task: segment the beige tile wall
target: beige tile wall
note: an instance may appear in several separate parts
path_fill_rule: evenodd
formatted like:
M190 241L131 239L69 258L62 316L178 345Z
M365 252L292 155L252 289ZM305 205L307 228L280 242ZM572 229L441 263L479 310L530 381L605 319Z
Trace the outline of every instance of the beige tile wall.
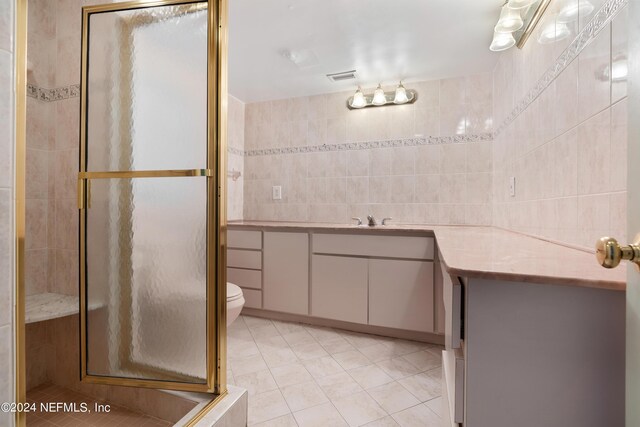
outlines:
M263 220L318 221L344 223L354 216L365 217L370 213L379 218L388 217L404 223L491 224L492 170L492 155L491 142L457 143L296 153L251 155L254 150L374 141L381 141L425 137L485 135L492 132L491 74L483 74L466 77L406 84L419 93L416 104L348 111L345 101L351 93L340 93L247 104L245 108L245 149L244 220ZM272 186L282 186L282 200L272 200Z
M244 169L244 159L242 153L244 150L244 142L245 104L233 96L228 96L228 147L229 145L227 165L228 172L237 171L242 175L236 180L228 179L227 184L227 189L228 193L227 198L228 203L227 210L227 220L241 220L243 216Z
M14 294L13 290L14 278L14 230L13 215L15 204L15 196L13 183L14 147L14 97L13 93L14 81L13 71L14 61L13 29L14 15L14 2L10 0L0 0L0 402L9 402L14 401L14 374L13 355L14 351L13 336L13 308ZM11 427L14 423L12 414L0 412L0 425Z
M627 14L626 7L612 20L517 118L503 128L504 121L516 106L535 85L546 70L553 66L581 29L585 28L605 1L591 1L596 7L594 12L571 25L571 37L544 45L537 42L537 35L545 25L544 20L522 50L512 49L501 55L493 74L495 126L500 130L495 137L493 150L494 194L494 208L493 217L495 225L586 247L592 248L596 239L604 235L625 236L626 224L626 108L626 79L612 82L608 72L613 61L627 61ZM516 196L510 197L507 180L512 176L516 177ZM554 15L552 10L544 14L547 20Z
M26 262L26 295L49 292L77 295L77 210L75 206L76 178L78 159L79 97L49 102L29 97L27 101L27 149ZM28 22L28 58L30 65L27 82L38 87L49 89L79 83L80 22L79 1L75 15L79 18L71 20L53 2L41 0L30 0ZM67 39L73 36L73 44Z

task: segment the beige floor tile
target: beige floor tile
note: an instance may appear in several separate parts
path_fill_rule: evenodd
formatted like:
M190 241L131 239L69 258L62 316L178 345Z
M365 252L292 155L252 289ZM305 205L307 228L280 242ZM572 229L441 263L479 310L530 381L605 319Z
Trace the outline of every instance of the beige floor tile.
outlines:
M253 425L253 427L299 427L292 414L288 414L277 418ZM228 427L234 427L233 425Z
M311 381L313 378L304 366L298 362L293 364L287 365L271 369L271 372L275 380L280 388L295 384Z
M274 325L282 335L306 331L306 330L303 324L298 323L273 320L272 322Z
M346 370L353 369L364 366L368 365L371 363L367 357L357 350L352 350L341 353L336 353L331 356Z
M394 355L398 355L398 356L416 352L419 351L424 350L430 347L430 344L414 341L397 339L386 342L387 344L393 351Z
M330 356L320 358L302 361L302 362L305 367L313 377L317 379L330 375L336 374L344 371L344 369Z
M346 372L340 373L320 378L316 381L321 388L330 399L334 399L354 394L363 391L362 387Z
M320 343L326 351L330 354L334 354L352 350L356 349L346 340L342 336L337 336L326 340Z
M406 360L401 357L383 361L377 363L378 366L390 376L394 379L398 379L413 375L419 373L421 370L417 368Z
M260 354L256 354L251 356L240 359L229 359L228 362L230 366L232 372L235 377L250 373L264 370L268 368L263 358Z
M247 389L249 395L259 394L277 389L278 387L269 369L255 372L238 376L234 378L234 384L240 387Z
M390 383L367 390L369 394L386 412L390 414L404 410L420 403L420 401L401 385L397 382Z
M340 413L350 426L360 426L365 424L385 417L387 414L375 401L371 396L365 392L361 392L353 395L334 400L333 403Z
M314 342L295 345L291 347L296 356L301 360L307 360L325 356L329 355L323 347L318 343L314 340Z
M298 362L298 358L292 350L288 347L284 348L262 351L262 355L267 365L271 368L275 368L281 366L287 365Z
M391 377L382 370L379 366L374 364L370 365L348 371L348 372L360 386L366 389L382 385L394 381Z
M441 356L433 354L430 350L424 350L419 352L411 353L401 357L406 360L421 371L430 370L441 366L442 360Z
M317 406L293 413L299 427L347 427L348 425L334 406L330 402L322 405Z
M442 420L433 412L428 408L421 404L392 415L395 421L402 427L442 427Z
M290 346L307 344L314 343L318 342L306 330L302 329L302 330L281 335Z
M315 381L310 381L285 387L281 389L283 395L289 407L293 412L305 409L325 403L329 401L324 393Z
M395 352L393 348L386 343L378 343L370 346L359 348L359 351L364 354L367 358L373 362L377 362L385 360L389 360L395 357Z
M390 416L387 416L387 417L374 421L365 425L365 427L397 427L399 426L397 422Z
M435 369L430 371L425 372L412 376L401 379L399 381L404 387L420 400L424 402L440 396L441 394L441 369Z
M284 398L279 390L275 390L251 396L249 400L248 411L248 416L249 424L254 424L270 420L291 413Z
M423 404L426 406L435 413L441 418L443 417L444 406L444 402L441 396L428 401Z

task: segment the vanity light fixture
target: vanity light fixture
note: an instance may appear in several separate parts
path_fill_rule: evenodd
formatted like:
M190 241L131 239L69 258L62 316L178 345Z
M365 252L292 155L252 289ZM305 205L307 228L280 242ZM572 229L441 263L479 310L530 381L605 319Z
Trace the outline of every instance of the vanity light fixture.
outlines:
M494 33L492 41L489 47L491 51L502 51L510 48L515 45L522 48L540 20L551 0L505 0L501 8L500 15L497 23L494 28ZM545 40L549 39L551 29L544 34L539 37ZM556 38L556 30L554 27L553 32L554 41ZM561 32L566 29L560 27Z
M515 40L512 33L502 33L494 31L494 36L490 48L491 51L502 51L510 48L515 45Z
M569 2L562 8L558 14L558 22L567 23L573 22L577 20L581 16L585 17L592 13L595 7L587 0L580 0L578 1L573 1Z
M373 105L377 106L381 106L385 104L387 100L384 91L379 83L378 86L374 92L372 102Z
M394 101L394 104L404 104L408 102L409 100L406 90L402 84L402 82L401 81L395 91Z
M406 89L401 82L394 91L385 92L379 83L373 94L368 95L363 92L359 86L354 95L347 100L347 107L350 109L359 109L367 107L378 107L383 106L409 104L415 102L417 98L417 91L410 89Z
M571 32L567 24L558 20L556 16L547 23L542 29L542 30L538 36L538 42L541 44L550 44L559 41L568 37L571 33Z
M363 93L360 88L359 86L354 95L351 99L350 98L349 104L351 107L357 109L365 107L367 104L365 97Z
M538 0L509 0L507 4L509 8L514 9L520 9L525 8L530 6Z
M511 33L516 31L520 29L524 24L521 16L519 11L510 7L507 3L502 8L501 12L500 17L494 30L499 33Z

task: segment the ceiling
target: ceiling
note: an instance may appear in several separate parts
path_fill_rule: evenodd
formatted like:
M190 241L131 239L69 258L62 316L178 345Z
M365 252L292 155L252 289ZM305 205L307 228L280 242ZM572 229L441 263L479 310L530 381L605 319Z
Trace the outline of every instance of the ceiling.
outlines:
M244 102L252 102L350 90L361 84L365 88L375 87L379 83L394 84L401 79L409 82L459 76L492 70L499 56L488 49L503 0L229 0L229 88L231 94ZM357 71L358 79L336 83L329 80L325 74L353 70Z

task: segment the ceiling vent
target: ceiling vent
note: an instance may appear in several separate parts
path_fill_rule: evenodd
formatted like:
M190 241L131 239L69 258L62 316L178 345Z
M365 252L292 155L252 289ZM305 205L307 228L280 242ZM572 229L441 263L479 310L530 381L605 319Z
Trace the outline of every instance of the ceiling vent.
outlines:
M345 71L337 73L328 74L326 75L329 79L330 80L334 82L339 82L347 80L353 80L357 78L356 70L351 70L349 71Z

